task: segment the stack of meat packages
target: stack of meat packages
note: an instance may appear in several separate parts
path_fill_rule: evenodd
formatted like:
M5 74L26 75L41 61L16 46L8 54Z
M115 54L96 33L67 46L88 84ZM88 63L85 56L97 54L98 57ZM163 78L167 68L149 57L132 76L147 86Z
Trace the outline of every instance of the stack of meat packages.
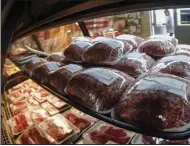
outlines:
M75 40L72 44L68 46L62 54L63 58L59 59L59 61L50 61L39 59L35 59L27 64L25 66L25 71L31 76L37 79L42 83L47 85L62 95L67 94L70 100L72 100L93 110L102 114L111 114L112 118L128 124L146 129L158 130L172 132L179 132L187 130L190 122L190 67L190 45L179 44L177 39L173 37L165 35L154 35L144 39L140 37L132 35L124 34L114 38L98 37L94 39L84 38ZM68 116L65 117L70 119Z

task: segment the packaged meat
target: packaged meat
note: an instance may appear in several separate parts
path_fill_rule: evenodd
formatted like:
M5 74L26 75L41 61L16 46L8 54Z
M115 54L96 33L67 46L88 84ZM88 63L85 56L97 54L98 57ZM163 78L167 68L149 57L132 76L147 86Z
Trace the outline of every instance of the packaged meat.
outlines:
M127 34L122 34L124 35L120 35L115 38L121 40L125 41L131 45L132 45L132 49L135 50L133 49L137 49L137 48L144 40L144 39L138 36L131 35Z
M128 144L132 138L135 134L134 132L128 131L114 126L101 121L99 121L83 134L83 138L86 140L93 142L95 144Z
M49 117L49 115L46 110L40 107L38 108L37 108L31 111L30 113L30 117L32 122L37 125L41 122L45 120Z
M32 126L26 130L18 137L16 141L17 141L17 144L26 144L24 145L33 144L40 144L45 145L50 144L54 144L55 142L52 138L47 136L43 133L41 129L36 126Z
M156 65L151 69L151 72L154 73L158 72L171 74L181 77L190 77L190 56L182 55L177 55L173 56L170 56L164 57L158 61Z
M10 105L11 110L14 116L18 115L20 113L25 111L26 109L27 111L28 105L26 101L27 100L22 100L11 104Z
M65 119L63 115L59 114L56 115L46 120L39 124L39 127L48 135L56 141L56 143L60 144L61 143L65 141L70 138L73 134L81 132L80 131L80 130L69 122L67 119Z
M190 139L180 140L168 140L160 138L153 137L139 134L136 134L133 139L132 138L131 144L135 145L142 144L149 144L153 145L158 144L164 144L168 145L173 144L177 144L175 145L179 144L183 145L184 144L190 144Z
M91 116L80 111L75 108L71 108L70 111L71 112L75 114L76 115L78 115L86 119L90 119L90 121L96 122L99 120Z
M94 144L96 144L91 141L84 139L82 139L77 142L75 143L78 145L83 145L92 144L90 145Z
M62 56L62 52L60 53L54 53L48 56L46 59L48 61L60 62L65 58Z
M82 36L83 37L76 37L78 38L74 39L73 43L74 42L80 41L91 42L92 39L90 37L86 37Z
M125 76L120 72L112 69L102 68L90 68L75 75L70 79L66 89L67 94L71 96L72 99L76 101L93 109L99 112L106 113L113 108L118 101L119 101L120 97L125 89L129 86L134 79L131 77L125 74Z
M21 133L31 125L32 123L29 117L27 116L28 114L26 111L25 113L21 113L21 114L15 116L8 120L9 124L11 128L11 131L13 135L17 135Z
M92 63L105 64L111 64L119 59L123 56L124 52L124 43L121 41L115 39L107 38L102 39L102 40L95 43L89 48L86 50L83 56L83 60L86 62Z
M179 44L178 46L177 44L176 51L175 55L186 55L190 56L190 45L183 44Z
M68 111L63 114L66 119L70 121L70 122L81 130L81 131L87 128L93 124L95 122L91 121L91 120L90 118L81 116L82 115L78 115L72 112L72 111Z
M84 41L77 41L75 42L74 42L65 49L64 54L65 58L72 61L80 62L82 61L82 57L84 53L88 48L92 46L92 44L88 42Z
M123 72L133 77L137 77L142 74L148 71L153 64L154 66L155 61L149 56L144 53L132 52L133 53L129 53L123 56L118 62L113 65L113 69L114 68Z
M24 71L31 77L33 74L33 72L36 68L44 63L48 62L47 61L41 58L35 57L30 61L31 62L26 63L24 67Z
M53 96L49 96L48 95L47 100L57 108L60 109L65 107L66 108L70 106L62 100L52 95Z
M51 94L47 91L44 89L43 88L36 90L36 91L31 93L32 96L40 103L45 102L46 101L48 96L51 96Z
M56 62L49 62L45 63L41 65L34 70L33 75L37 80L43 83L47 83L48 81L48 73L51 71L57 70L60 66L61 68L61 64Z
M112 114L112 117L119 120L135 126L141 127L145 129L149 129L166 131L171 132L177 132L184 131L190 128L189 126L190 120L190 103L189 105L190 97L190 82L182 78L173 75L158 73L156 74L147 74L136 80L131 86L131 88L127 89L122 96L121 99L115 107Z
M49 73L48 76L48 80L49 84L53 87L59 92L63 94L65 88L68 83L69 79L75 74L85 69L82 66L74 64L69 64Z
M163 35L159 34L157 35L153 35L148 38L151 39L164 39L172 43L172 44L175 49L178 44L178 39L177 39L173 37L168 35Z
M25 99L25 98L29 96L29 94L27 93L22 94L24 93L22 93L18 90L13 90L11 93L10 91L8 95L7 93L7 98L10 103L14 103Z
M185 55L190 56L190 51L185 50L181 49L179 50L177 50L175 54L176 55Z
M34 107L38 107L39 105L39 103L31 96L29 97L27 97L26 100L29 105L30 106Z
M175 49L170 41L169 41L165 39L149 39L147 40L142 43L141 44L138 48L138 52L143 53L145 53L150 56L156 59L162 57L172 54L176 53L175 52Z
M40 105L51 115L54 115L60 112L57 108L50 103L49 102L45 102Z

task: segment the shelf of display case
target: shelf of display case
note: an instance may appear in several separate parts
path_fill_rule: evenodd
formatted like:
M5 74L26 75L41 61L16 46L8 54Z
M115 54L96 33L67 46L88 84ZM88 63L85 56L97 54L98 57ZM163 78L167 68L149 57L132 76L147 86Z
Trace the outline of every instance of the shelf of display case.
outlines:
M127 130L134 131L134 132L150 136L167 139L174 140L181 140L186 139L190 137L190 128L188 131L182 132L169 132L153 130L149 130L140 128L123 122L116 120L112 119L110 114L101 114L82 104L81 104L66 94L61 94L57 92L55 92L56 90L49 86L41 83L37 80L35 78L27 77L31 79L39 85L44 88L52 94L61 99L68 104L77 109L85 113L98 119L114 125L125 129Z

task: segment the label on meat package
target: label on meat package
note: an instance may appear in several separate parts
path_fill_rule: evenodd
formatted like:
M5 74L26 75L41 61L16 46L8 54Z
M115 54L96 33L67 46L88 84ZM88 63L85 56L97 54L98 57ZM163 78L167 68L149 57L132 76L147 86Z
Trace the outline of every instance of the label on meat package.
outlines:
M50 63L52 64L47 64L47 69L48 67L49 71L52 71L58 69L60 65L57 63Z
M99 81L107 85L109 85L115 81L119 76L118 74L114 73L114 72L107 69L99 69L95 68L97 69L93 68L95 69L84 71L83 74L86 74L97 79Z
M74 73L78 71L82 70L82 67L77 65L71 64L64 67L72 73Z

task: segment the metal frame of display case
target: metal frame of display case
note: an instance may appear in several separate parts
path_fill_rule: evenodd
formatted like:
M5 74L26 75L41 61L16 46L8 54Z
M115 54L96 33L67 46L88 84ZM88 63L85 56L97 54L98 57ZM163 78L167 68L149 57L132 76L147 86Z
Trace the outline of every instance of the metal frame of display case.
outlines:
M111 0L99 1L89 0L84 2L80 4L55 13L50 13L52 5L46 7L49 11L40 19L35 19L34 14L38 13L32 13L29 6L32 4L25 1L13 1L12 5L7 6L7 4L3 10L2 16L3 20L2 33L2 39L1 62L1 71L3 67L6 55L10 42L16 39L41 30L48 29L53 27L67 24L75 22L82 22L85 20L103 16L106 16L126 12L132 12L146 10L163 8L188 7L190 6L190 0L155 0ZM36 82L43 87L56 96L62 99L67 103L76 108L96 118L104 121L119 127L139 133L151 136L163 138L167 139L178 140L188 138L190 137L190 128L189 131L176 133L159 131L153 130L153 131L140 128L134 126L126 123L115 120L110 118L110 115L103 115L83 105L79 104L72 100L68 95L64 94L64 95L57 93L47 86L39 82L32 78ZM26 10L30 14L28 19L22 19L24 20L19 19L20 17ZM84 23L79 23L83 28L83 33L88 36L89 35L87 31L84 27ZM30 22L30 25L24 26L25 22ZM12 10L6 11L5 12L5 8ZM42 11L41 9L37 11ZM60 1L61 0L55 0Z

